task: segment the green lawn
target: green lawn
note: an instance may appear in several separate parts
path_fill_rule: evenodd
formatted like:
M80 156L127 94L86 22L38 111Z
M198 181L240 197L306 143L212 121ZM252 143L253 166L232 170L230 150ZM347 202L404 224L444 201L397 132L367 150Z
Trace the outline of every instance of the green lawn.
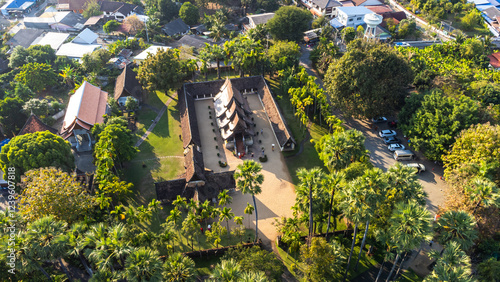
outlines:
M323 163L319 158L314 145L323 135L328 134L328 129L313 122L311 122L309 130L310 134L309 140L305 140L303 152L298 156L287 158L286 163L294 184L298 184L298 179L296 176L297 169L302 168L310 169L314 167L320 167L327 171ZM284 157L295 155L298 151L299 145L305 137L305 131L303 126L301 127L300 123L293 113L292 105L290 104L288 94L286 93L281 93L279 81L277 79L273 79L266 77L272 92L278 98L277 101L281 109L294 138L298 145L294 151L284 153ZM312 139L314 143L310 143Z

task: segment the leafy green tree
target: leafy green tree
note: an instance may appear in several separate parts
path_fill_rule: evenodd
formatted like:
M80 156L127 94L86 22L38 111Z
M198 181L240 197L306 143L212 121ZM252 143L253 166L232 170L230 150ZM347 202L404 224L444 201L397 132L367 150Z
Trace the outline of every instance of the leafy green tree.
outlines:
M194 261L190 258L180 253L175 253L168 257L163 266L163 278L167 281L177 281L182 282L195 281L196 272L195 265Z
M126 100L125 105L125 109L126 107L127 111L131 112L136 110L138 106L138 103L136 99L131 96L129 96Z
M34 62L32 63L28 63L23 65L19 73L15 76L15 80L25 85L35 92L41 91L47 87L56 84L56 75L51 66L44 63L40 63Z
M83 8L84 8L82 13L83 17L88 19L89 18L93 16L97 16L102 14L101 10L100 9L100 5L97 0L91 0L85 4Z
M23 126L26 121L27 117L23 112L23 108L24 103L21 99L17 98L12 98L8 97L0 101L0 124L2 125L4 134L8 136L13 136L18 133Z
M310 26L312 20L312 16L309 11L292 6L283 6L278 9L275 14L274 17L267 22L266 26L271 34L274 38L280 40L299 41L303 39L303 34Z
M179 11L179 17L188 25L194 25L198 22L200 17L198 8L189 2L184 2Z
M137 74L138 79L145 89L152 91L158 90L163 91L167 91L175 86L184 76L181 70L181 64L179 58L179 50L175 49L170 49L164 50L160 49L154 56L148 54L147 59L140 64Z
M22 191L20 199L21 206L20 211L23 216L27 221L31 222L46 216L53 216L57 219L72 223L82 219L89 214L93 207L94 197L88 194L83 186L73 177L59 169L53 168L42 168L26 172L21 183Z
M461 96L456 98L446 96L439 91L434 91L430 94L425 96L420 107L407 122L402 122L401 127L403 131L410 138L412 146L417 150L422 150L427 158L434 160L441 160L446 151L455 140L455 138L462 130L467 128L471 125L479 122L479 107L478 103L465 96Z
M226 225L228 232L229 230L229 220L230 220L234 217L234 213L231 212L232 209L230 208L224 207L221 211L220 216L219 216L221 221L226 221Z
M256 226L255 241L259 240L258 239L258 216L255 197L256 194L262 193L261 186L264 180L264 176L261 172L263 167L258 163L252 160L247 160L249 161L244 161L244 163L237 166L237 169L234 174L234 177L236 181L236 187L241 190L243 194L251 194L253 201L253 206L255 209Z
M323 15L319 17L318 17L313 20L311 28L312 27L313 29L320 28L321 28L329 24L329 22L327 18Z
M455 242L465 251L471 248L477 238L476 222L473 217L469 213L462 211L447 211L436 221L435 230L438 234L438 242L446 248L451 242Z
M264 57L263 48L259 41L254 41L243 35L240 35L232 40L224 42L224 50L226 53L226 60L229 61L230 60L233 68L239 70L241 78L243 77L245 72L249 71L251 76L252 71L259 70L257 68ZM225 60L226 66L227 64Z
M316 143L315 147L321 160L322 160L327 168L331 171L344 169L352 163L360 161L365 161L369 158L368 153L364 145L365 139L363 133L354 129L323 136L318 143Z
M159 20L160 18L161 23L166 23L171 21L174 17L178 16L179 12L179 8L175 1L169 0L158 0L157 3L159 15Z
M32 98L25 103L23 107L24 112L28 115L28 114L32 113L40 117L45 117L49 114L51 109L48 100L44 99L42 99Z
M142 247L132 251L126 259L125 263L124 276L128 281L163 281L162 276L162 263L159 257L159 253L157 251Z
M60 137L49 132L40 132L30 133L13 138L9 143L2 148L0 155L0 169L7 172L9 167L15 167L15 172L16 180L20 181L20 176L25 174L28 170L54 166L67 172L72 171L75 167L73 154L71 152L71 145ZM8 174L4 174L5 180Z
M233 281L237 281L241 278L242 272L240 265L232 258L228 260L221 260L215 267L210 277L212 281L229 282Z
M114 32L112 31L116 31L121 24L121 23L117 22L119 21L113 20L109 20L103 27L103 31L108 34Z
M265 273L265 276L271 281L278 281L283 273L284 267L283 263L278 259L274 253L264 250L257 246L254 246L250 248L236 248L228 250L220 260L225 260L234 259L241 267L243 269L261 272Z
M353 28L355 27L346 27L341 31L341 35L343 39L346 44L351 42L352 41L356 38L356 29Z
M16 84L15 82L14 91L8 94L10 96L14 98L18 98L24 101L27 101L35 97L35 94L30 88L23 84L17 82Z
M471 9L468 13L463 16L461 20L462 28L465 30L473 30L477 27L483 24L483 19L479 10L475 9Z
M93 72L97 73L101 71L106 65L111 58L112 56L111 52L110 52L106 49L101 48L96 50L89 54L89 53L85 54L82 58L82 65L83 69L87 72Z
M397 34L398 38L400 38L404 39L409 38L414 39L412 38L417 38L421 35L414 20L402 19L398 25L398 29Z
M324 74L328 69L328 68L335 60L340 54L339 48L329 39L326 37L320 37L320 41L318 43L311 52L309 57L313 64L320 72Z
M304 244L301 248L301 260L303 267L303 276L308 281L340 281L346 258L342 245L333 240L332 243L328 243L323 237L313 237L310 246Z
M349 116L353 116L370 118L395 111L401 105L406 94L406 88L413 79L411 70L406 60L394 50L385 45L378 44L373 42L359 40L355 40L349 45L346 53L338 60L331 64L325 77L325 85L334 106L340 109Z
M480 281L493 281L497 282L498 281L498 277L500 277L500 263L497 259L492 257L482 262L478 265L478 272L480 279Z
M268 0L255 0L255 4L257 8L260 8L265 10L266 11L273 11L279 8L279 3L278 1Z
M33 45L29 47L26 50L31 58L34 62L50 64L52 65L54 62L56 58L55 50L51 47L48 45Z
M26 57L29 55L27 50L23 46L19 45L13 49L11 54L9 58L9 67L12 68L16 68L21 66L25 64L26 62Z
M277 71L293 67L298 67L299 63L299 59L301 54L300 52L300 48L295 42L285 41L275 41L273 45L269 49L267 52L267 56L269 59L274 70L278 70Z
M115 123L111 123L106 125L103 131L99 133L95 147L97 151L101 147L105 148L111 145L114 149L116 153L115 160L119 162L125 162L131 160L138 150L134 145L132 137L131 132L127 127L122 124Z

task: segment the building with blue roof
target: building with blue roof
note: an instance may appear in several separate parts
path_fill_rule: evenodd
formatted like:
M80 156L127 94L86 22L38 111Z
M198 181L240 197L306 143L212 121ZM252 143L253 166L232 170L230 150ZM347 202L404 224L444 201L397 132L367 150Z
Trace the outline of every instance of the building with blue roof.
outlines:
M31 11L32 8L36 2L37 1L31 0L10 0L3 6L0 9L3 15L7 16L11 14L21 13L22 14Z

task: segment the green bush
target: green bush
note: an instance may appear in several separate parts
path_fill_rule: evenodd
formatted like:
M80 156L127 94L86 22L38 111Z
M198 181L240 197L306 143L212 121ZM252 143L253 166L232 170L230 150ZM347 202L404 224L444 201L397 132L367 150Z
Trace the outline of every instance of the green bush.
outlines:
M268 158L267 159L267 155L262 156L264 157L259 157L259 161L262 162L267 162Z

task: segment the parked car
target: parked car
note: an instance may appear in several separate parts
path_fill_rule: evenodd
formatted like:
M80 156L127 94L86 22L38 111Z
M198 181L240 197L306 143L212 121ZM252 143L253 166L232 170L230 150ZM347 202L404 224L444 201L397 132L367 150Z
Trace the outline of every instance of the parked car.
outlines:
M387 122L387 118L385 117L374 117L376 118L372 118L372 122L375 123L380 123Z
M379 132L379 136L382 137L387 137L396 136L397 134L397 132L393 130L382 130Z
M417 173L424 172L426 169L424 165L419 163L409 163L404 165L407 165L405 166L416 168L417 172Z
M404 150L405 148L405 146L399 143L393 143L388 146L389 151L394 152L396 150Z
M384 143L386 144L390 144L401 143L401 142L398 138L394 136L389 136L391 137L384 137Z
M396 41L395 46L408 47L412 46L408 43L406 42L397 42Z

